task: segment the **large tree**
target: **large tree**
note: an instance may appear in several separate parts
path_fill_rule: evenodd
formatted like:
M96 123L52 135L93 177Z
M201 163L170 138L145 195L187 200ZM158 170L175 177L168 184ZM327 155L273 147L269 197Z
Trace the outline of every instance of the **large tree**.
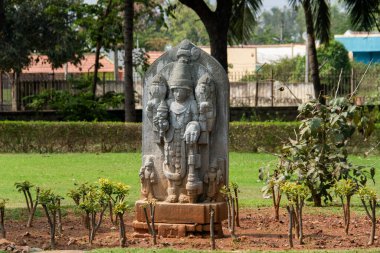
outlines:
M101 68L100 64L101 50L109 50L114 49L117 45L123 41L122 30L122 19L120 13L122 9L122 0L97 0L96 4L83 4L79 6L78 11L79 14L76 23L84 33L86 36L89 50L95 49L95 55L94 72L92 90L94 100L95 100L99 69Z
M33 59L31 56L34 53L48 55L48 61L56 68L69 61L77 63L82 55L83 41L79 33L73 29L73 21L75 18L75 13L71 8L81 2L78 0L4 0L3 4L3 27L0 42L0 70L13 74L12 91L12 109L17 110L19 98L17 92L18 82L18 78L23 68L29 66Z
M262 0L217 0L215 9L210 7L204 0L178 0L183 4L194 10L197 14L205 26L210 39L211 55L216 58L226 71L228 66L227 57L227 46L228 42L233 43L243 43L249 40L254 30L254 25L256 22L256 15L262 4Z

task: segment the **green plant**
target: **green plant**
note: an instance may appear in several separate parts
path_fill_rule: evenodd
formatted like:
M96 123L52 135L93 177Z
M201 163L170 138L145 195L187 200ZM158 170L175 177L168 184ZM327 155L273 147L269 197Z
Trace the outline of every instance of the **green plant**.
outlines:
M35 186L28 181L24 181L22 182L17 182L14 184L18 192L22 192L25 198L26 203L28 210L28 218L27 227L31 227L32 225L34 214L35 214L39 199L39 195L40 191L38 187L36 189L36 195L35 202L33 202L33 198L31 193L31 189Z
M266 185L260 190L262 191L264 196L271 196L271 197L273 201L274 213L274 217L276 221L279 221L279 213L281 200L282 196L281 185L284 181L284 177L279 175L278 170L276 169L273 174L266 182ZM281 162L280 161L279 166L283 166Z
M364 208L368 217L371 221L371 229L370 238L368 244L369 245L373 245L376 232L376 214L377 196L376 191L373 190L367 187L363 187L358 190L358 195L359 195Z
M307 186L295 182L285 181L281 186L281 190L287 197L288 201L287 205L287 209L289 214L289 243L290 247L293 247L292 237L292 233L293 221L295 221L296 232L296 236L299 240L299 244L303 244L303 209L305 202L306 198L308 198L310 194L310 191Z
M315 100L311 101L300 106L299 110L300 112L299 117L302 121L295 139L290 138L288 143L283 146L281 158L286 160L287 166L280 172L296 175L300 181L304 182L310 189L315 206L321 206L323 196L326 202L332 199L331 195L328 190L333 186L336 180L345 179L350 179L361 185L365 185L369 177L373 179L375 171L373 167L369 169L362 166L356 166L348 161L348 153L347 146L350 139L357 130L366 138L371 134L374 128L374 123L346 98L337 98L330 101L325 105Z
M156 199L148 199L148 201L142 205L142 206L144 213L144 214L148 228L148 230L151 235L153 240L153 244L156 245L157 243L156 239L157 235L155 229L155 215ZM150 219L149 218L147 210L148 206L149 207Z
M236 210L234 197L232 194L231 190L228 186L224 185L220 190L220 192L224 197L227 205L228 217L228 227L230 234L234 241L238 239L235 233L235 210Z
M86 193L83 200L79 205L79 208L83 210L89 217L89 227L88 225L89 235L88 235L90 246L92 243L95 238L96 233L98 230L103 220L104 213L108 206L109 200L107 195L96 185L88 185L88 189L86 186Z
M334 191L336 195L340 198L344 215L345 231L346 235L348 235L349 228L350 222L350 210L351 200L352 196L357 192L358 186L353 180L349 179L341 179L335 183L334 187Z
M123 94L119 94L114 92L108 92L101 96L97 96L94 100L91 88L92 84L90 80L85 78L73 79L69 81L73 88L73 91L61 90L43 90L40 94L24 98L26 101L30 100L32 101L25 106L28 108L34 110L50 109L55 110L63 117L63 120L70 121L101 121L108 120L107 109L112 108L116 108L122 104L124 99Z
M238 184L235 182L230 182L230 189L232 189L234 193L234 198L233 198L235 202L236 213L234 218L236 223L236 226L239 227L240 227L239 207L238 194L240 191Z
M73 184L78 187L70 190L67 194L74 202L77 208L80 208L82 203L85 201L88 193L91 189L92 186L87 183L80 184L76 183ZM90 228L90 213L89 211L85 209L83 214L82 217L82 222L85 228L88 229Z
M109 179L101 178L98 182L100 186L100 190L108 197L108 205L111 211L112 206L115 207L113 211L116 215L119 221L119 231L120 247L125 247L127 244L126 232L125 231L124 215L128 208L127 203L125 199L129 192L130 186L123 183L110 181Z
M41 189L40 191L40 195L39 200L45 212L50 228L50 243L51 249L55 249L55 237L57 218L57 213L59 213L61 208L60 204L60 200L63 199L61 196L55 194L49 189ZM61 223L60 220L59 223Z
M2 238L6 238L6 231L4 223L5 215L5 208L6 204L8 201L8 199L0 198L0 228L1 236Z

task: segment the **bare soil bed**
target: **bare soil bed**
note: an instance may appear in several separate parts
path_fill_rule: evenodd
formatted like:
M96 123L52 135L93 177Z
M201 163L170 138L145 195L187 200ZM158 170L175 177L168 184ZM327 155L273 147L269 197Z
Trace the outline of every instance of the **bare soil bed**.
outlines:
M217 249L226 250L276 250L288 248L287 225L287 215L283 210L279 223L273 219L273 211L269 208L242 209L240 223L241 227L236 229L239 239L234 241L228 235L227 224L223 224L224 238L217 238L216 243ZM342 216L338 215L304 214L304 221L305 245L299 245L297 240L294 240L294 249L334 249L367 248L370 225L370 221L362 216L358 216L353 213L351 223L350 234L345 236ZM81 218L70 211L63 219L63 234L57 236L57 249L74 250L86 250L97 248L118 246L118 228L111 224L110 219L106 217L98 233L92 246L88 246L87 231L82 224ZM18 220L7 220L5 225L7 229L7 239L17 245L41 248L47 249L49 244L49 228L45 217L37 217L32 228L26 228L26 221ZM210 241L208 235L190 235L184 238L158 238L157 248L198 249L206 250L210 249ZM127 218L127 230L128 244L135 248L152 248L151 238L147 236L136 235L131 226L134 214L130 214ZM380 247L380 242L378 238L372 247ZM376 229L380 230L379 224Z

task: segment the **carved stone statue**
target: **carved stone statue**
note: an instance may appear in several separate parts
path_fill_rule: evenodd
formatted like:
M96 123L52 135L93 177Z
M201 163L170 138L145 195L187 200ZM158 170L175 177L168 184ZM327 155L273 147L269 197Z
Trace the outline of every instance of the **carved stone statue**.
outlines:
M154 62L147 71L144 80L143 109L143 153L145 161L144 165L140 172L142 195L146 200L151 193L157 200L157 224L159 224L161 210L163 217L161 222L173 224L202 224L209 218L204 216L210 206L203 202L211 202L216 204L215 209L224 212L225 205L217 194L223 183L227 183L228 169L228 79L224 70L217 61L185 39L176 47L167 52ZM137 201L136 208L137 219L135 229L146 224L139 217L141 211L137 208L141 203ZM188 212L184 213L173 214L177 208L181 209L186 203L197 204L188 206ZM219 216L219 222L224 219L224 213ZM165 215L170 212L170 217ZM166 214L164 208L168 208ZM211 166L211 161L215 161Z
M141 167L139 174L141 185L141 192L145 199L154 198L155 198L152 185L155 183L155 179L154 164L153 157L149 156L148 157L143 167Z

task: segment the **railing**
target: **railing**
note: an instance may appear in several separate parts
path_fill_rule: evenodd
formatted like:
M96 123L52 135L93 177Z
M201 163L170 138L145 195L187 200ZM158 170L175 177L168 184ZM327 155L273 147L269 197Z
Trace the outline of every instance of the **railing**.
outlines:
M309 100L315 97L314 92L313 85L296 79L292 73L283 73L280 75L263 75L255 73L235 73L229 73L230 83L230 105L234 107L271 107L296 106ZM330 97L339 96L347 96L357 89L357 96L363 101L376 104L380 102L379 96L380 78L379 74L375 73L365 75L351 71L347 73L333 73L321 76L321 82L324 88L326 96ZM18 88L18 101L21 111L30 100L24 98L39 94L44 90L73 90L71 84L62 77L47 75L39 75L29 76L23 75L20 79L20 84ZM12 102L12 95L11 86L12 80L9 75L3 74L0 83L0 111L10 111ZM110 91L120 93L124 93L124 82L110 79L111 76L103 74L102 78L98 83L96 91L96 95L102 95ZM136 103L136 108L141 109L142 95L142 81L140 76L136 73L134 77L134 83Z

